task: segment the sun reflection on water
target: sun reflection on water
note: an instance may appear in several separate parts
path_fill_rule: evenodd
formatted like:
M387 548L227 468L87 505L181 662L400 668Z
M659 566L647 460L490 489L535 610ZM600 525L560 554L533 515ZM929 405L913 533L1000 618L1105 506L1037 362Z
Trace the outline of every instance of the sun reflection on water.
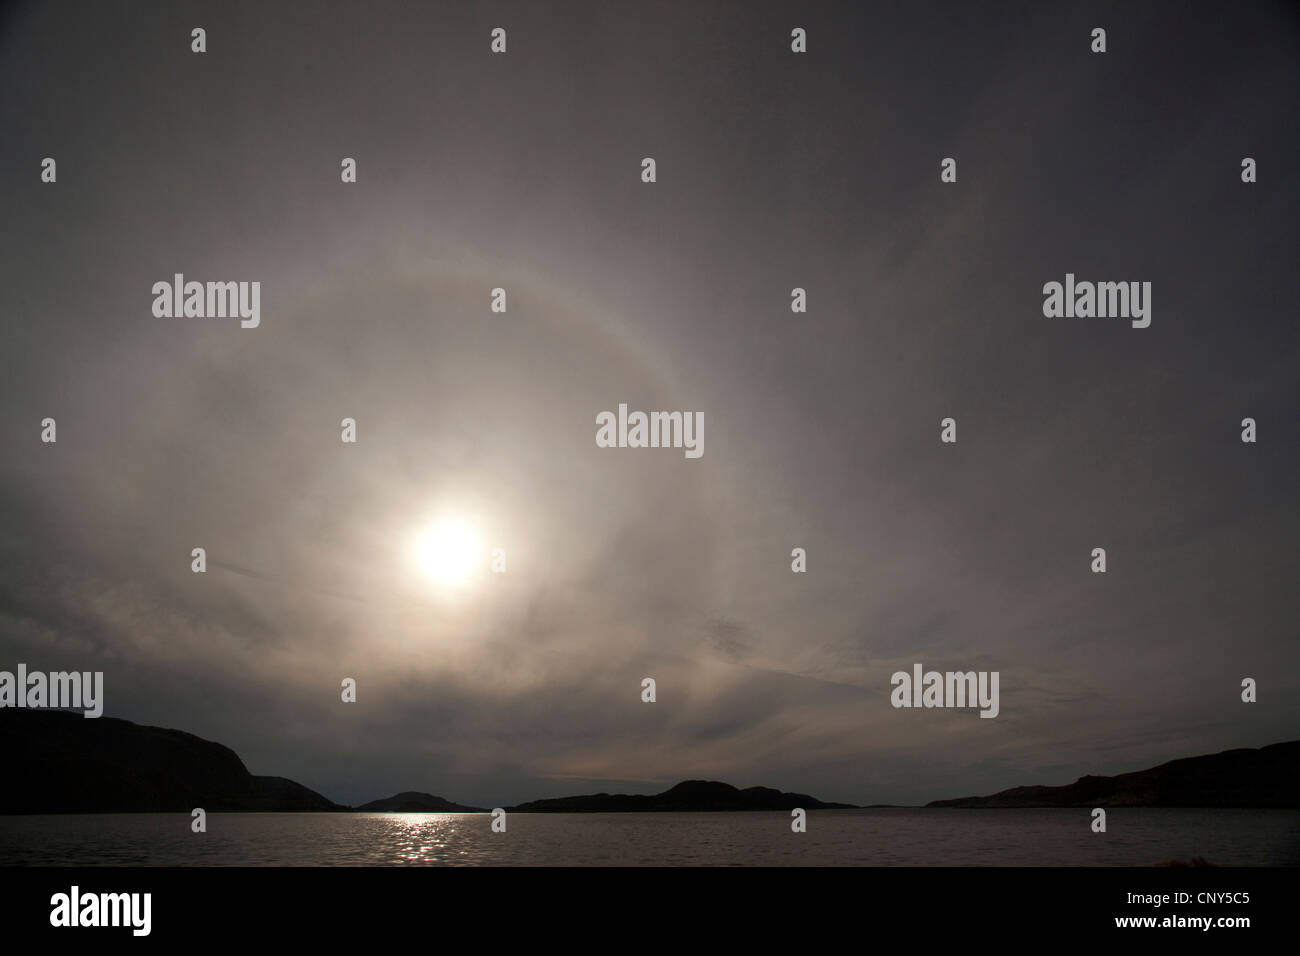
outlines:
M381 823L385 838L381 841L387 852L387 862L421 864L444 862L466 854L463 850L452 851L448 848L454 841L458 830L465 825L459 814L408 813L383 816Z

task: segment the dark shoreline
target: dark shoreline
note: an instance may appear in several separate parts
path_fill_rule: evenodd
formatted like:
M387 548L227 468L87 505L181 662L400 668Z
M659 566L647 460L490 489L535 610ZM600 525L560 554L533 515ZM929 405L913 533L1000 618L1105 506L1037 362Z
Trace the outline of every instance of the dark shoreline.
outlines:
M462 805L428 793L409 791L354 807L339 804L285 777L251 775L234 750L181 731L140 725L117 718L85 718L71 711L0 709L0 750L22 769L0 793L0 815L188 812L199 806L210 812L492 812L487 808ZM535 800L503 808L510 813L718 812L861 809L1001 809L1121 807L1184 808L1300 808L1300 740L1253 749L1238 749L1172 761L1152 768L1111 777L1086 776L1069 785L1016 787L992 795L933 801L921 807L885 804L862 807L764 787L738 788L718 781L686 780L658 794L640 795L601 793Z

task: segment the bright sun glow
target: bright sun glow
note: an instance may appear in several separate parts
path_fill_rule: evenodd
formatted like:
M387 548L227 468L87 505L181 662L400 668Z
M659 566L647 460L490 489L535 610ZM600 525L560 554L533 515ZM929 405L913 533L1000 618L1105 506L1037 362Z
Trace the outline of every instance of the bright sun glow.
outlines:
M478 536L470 524L460 519L445 519L432 525L419 534L415 543L415 557L423 571L440 585L451 587L465 584L474 572L480 569L483 556L482 549Z

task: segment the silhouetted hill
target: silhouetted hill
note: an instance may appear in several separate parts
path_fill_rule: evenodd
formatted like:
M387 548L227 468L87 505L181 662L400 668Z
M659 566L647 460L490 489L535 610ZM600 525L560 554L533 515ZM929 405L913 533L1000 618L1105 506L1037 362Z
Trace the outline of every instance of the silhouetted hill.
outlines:
M374 812L488 812L482 808L464 806L427 793L407 791L388 798L372 801L356 808L357 811Z
M934 801L926 806L933 808L1119 807L1223 807L1300 808L1300 740L1253 749L1235 749L1215 754L1178 759L1149 769L1110 777L1085 776L1068 786L1028 786L1012 788L989 796Z
M253 811L352 811L287 778L251 775L236 753L224 746L180 731L140 725L117 718L86 719L78 712L0 708L0 754L21 772L9 773L0 785L0 813L188 812L199 806L210 812ZM525 812L550 812L828 809L852 808L849 804L826 803L810 796L756 786L742 790L726 783L692 780L652 796L599 794L533 801L510 809ZM408 791L355 808L367 812L487 812L481 808L461 805L427 793Z
M0 708L0 751L10 769L0 786L0 813L188 812L199 807L211 812L238 811L334 811L347 809L295 782L281 777L251 775L238 756L229 748L180 731L138 725L125 720L105 717L90 719L73 712Z
M767 787L753 787L742 790L728 784L714 781L691 780L680 783L668 790L656 795L599 794L535 800L508 809L513 812L636 812L659 811L717 811L815 809L856 809L852 805L823 802L807 795L781 792Z

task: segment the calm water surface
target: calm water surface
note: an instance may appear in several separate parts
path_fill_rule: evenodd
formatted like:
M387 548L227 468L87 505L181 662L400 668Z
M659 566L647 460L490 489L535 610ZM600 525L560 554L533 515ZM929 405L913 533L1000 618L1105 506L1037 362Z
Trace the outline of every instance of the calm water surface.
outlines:
M1200 856L1220 866L1300 865L1300 810L1115 809L1108 812L1108 833L1092 834L1088 810L886 810L810 811L806 834L791 833L788 813L510 814L506 834L491 833L489 814L405 814L208 814L208 833L192 834L189 814L148 814L0 816L0 865L263 865L286 866L448 865L660 865L1085 866L1148 865Z

